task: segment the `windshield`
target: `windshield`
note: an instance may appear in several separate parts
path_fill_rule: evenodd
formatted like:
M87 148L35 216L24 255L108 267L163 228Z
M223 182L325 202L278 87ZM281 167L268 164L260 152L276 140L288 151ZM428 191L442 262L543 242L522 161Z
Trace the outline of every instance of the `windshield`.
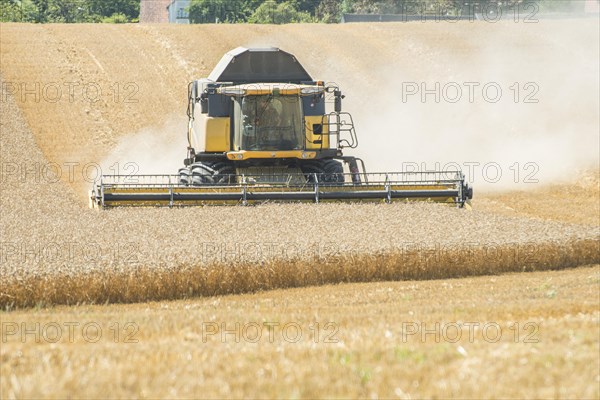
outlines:
M239 150L287 150L302 149L304 136L301 103L300 98L296 96L284 96L262 95L260 96L248 96L236 99L234 116L235 120L235 132L234 149Z

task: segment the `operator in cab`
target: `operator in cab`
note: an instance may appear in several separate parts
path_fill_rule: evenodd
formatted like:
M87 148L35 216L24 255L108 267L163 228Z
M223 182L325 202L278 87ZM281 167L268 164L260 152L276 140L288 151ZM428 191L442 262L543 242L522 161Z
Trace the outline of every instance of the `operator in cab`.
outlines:
M270 95L245 97L242 111L246 137L246 149L251 150L289 150L301 148L297 137L295 124L290 124L286 116L285 101L274 97Z

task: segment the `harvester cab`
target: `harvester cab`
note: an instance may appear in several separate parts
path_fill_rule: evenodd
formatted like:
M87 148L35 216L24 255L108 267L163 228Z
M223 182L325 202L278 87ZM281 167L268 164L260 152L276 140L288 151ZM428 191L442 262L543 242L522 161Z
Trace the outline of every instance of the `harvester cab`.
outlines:
M386 173L367 173L362 159L342 154L344 149L357 147L358 141L351 114L342 111L343 94L338 86L313 79L293 55L276 48L250 49L240 47L226 54L208 77L191 82L188 87L188 151L178 175L103 176L94 186L91 197L93 205L102 207L121 206L187 206L210 204L245 204L268 201L367 201L422 200L444 202L463 206L472 196L472 189L466 184L461 171ZM333 110L327 111L333 103Z
M341 182L344 172L342 161L346 162L355 174L359 174L357 158L343 157L342 151L343 147L356 147L357 141L353 122L349 114L341 113L341 100L343 96L339 88L316 81L310 76L292 55L276 48L264 49L252 49L238 48L227 54L208 77L191 83L189 91L189 106L188 157L185 161L186 168L180 170L182 184L198 184L204 181L220 182L226 179L225 175L257 175L254 179L271 180L275 175L304 174L316 174L324 182ZM326 114L326 103L330 100L334 101L336 111ZM200 117L196 104L200 104Z

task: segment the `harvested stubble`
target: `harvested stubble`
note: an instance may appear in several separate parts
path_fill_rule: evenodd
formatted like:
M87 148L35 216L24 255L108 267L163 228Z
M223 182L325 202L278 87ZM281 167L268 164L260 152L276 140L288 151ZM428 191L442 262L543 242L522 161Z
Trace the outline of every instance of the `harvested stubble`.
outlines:
M65 185L29 177L3 176L0 198L2 245L0 282L0 306L4 308L54 304L129 302L248 292L266 289L360 281L443 278L527 270L555 269L600 262L598 228L501 216L475 211L460 210L432 204L404 204L382 205L367 204L277 205L225 208L116 210L99 213L85 209ZM0 153L3 162L32 165L46 163L13 99L9 99L2 108ZM256 248L277 250L257 255ZM254 249L252 253L238 249Z

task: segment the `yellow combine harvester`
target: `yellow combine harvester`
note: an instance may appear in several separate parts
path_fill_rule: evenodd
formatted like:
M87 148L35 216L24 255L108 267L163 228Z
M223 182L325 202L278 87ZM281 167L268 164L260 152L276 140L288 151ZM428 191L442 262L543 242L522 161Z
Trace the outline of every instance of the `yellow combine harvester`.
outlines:
M250 49L240 47L226 54L208 77L189 83L188 126L188 155L177 175L104 175L94 184L90 199L94 207L136 206L196 206L210 204L246 204L269 201L371 201L420 200L450 203L461 207L472 198L472 189L466 184L462 171L383 173L366 173L362 159L343 155L344 148L355 148L358 143L351 115L342 111L342 93L337 86L314 80L293 55L276 48ZM327 113L325 104L333 101L334 110Z

